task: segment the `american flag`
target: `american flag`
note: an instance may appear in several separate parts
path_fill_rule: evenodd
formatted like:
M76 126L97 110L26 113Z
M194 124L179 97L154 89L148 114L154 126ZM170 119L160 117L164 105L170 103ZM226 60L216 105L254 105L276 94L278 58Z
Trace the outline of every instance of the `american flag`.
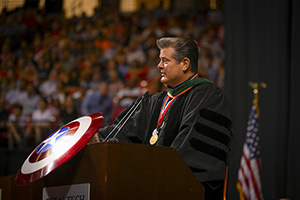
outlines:
M259 113L257 95L253 101L253 106L252 104L251 112L249 117L246 137L245 142L243 148L243 153L241 158L240 167L238 173L237 189L238 189L240 196L240 200L263 200L263 197L261 187L261 177L260 154L260 138L258 134L258 129L259 125L258 121Z

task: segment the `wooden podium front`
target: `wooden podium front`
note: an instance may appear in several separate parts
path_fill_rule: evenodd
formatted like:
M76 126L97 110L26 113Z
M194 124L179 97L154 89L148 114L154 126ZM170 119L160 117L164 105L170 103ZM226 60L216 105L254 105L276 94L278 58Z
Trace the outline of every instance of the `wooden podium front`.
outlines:
M90 199L95 200L105 200L136 199L140 200L167 199L195 199L199 200L204 199L204 188L191 171L175 149L168 147L161 147L146 145L122 143L105 142L101 143L89 144L76 155L57 169L41 179L35 182L22 186L15 183L13 176L3 177L0 178L0 188L2 191L2 199L5 200L23 199L34 200L42 199L43 188L50 187L89 183L90 185Z

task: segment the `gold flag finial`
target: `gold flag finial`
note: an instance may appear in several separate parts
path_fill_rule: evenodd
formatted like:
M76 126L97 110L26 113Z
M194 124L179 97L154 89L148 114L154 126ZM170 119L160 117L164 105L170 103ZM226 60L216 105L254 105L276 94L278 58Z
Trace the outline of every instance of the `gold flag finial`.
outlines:
M249 85L253 90L254 97L253 102L253 104L256 106L257 116L261 115L260 114L260 113L258 105L258 97L259 89L262 88L266 88L267 86L267 84L263 82L261 82L259 83L250 81L248 84L249 84Z
M253 82L251 81L248 83L249 85L253 90L253 92L256 96L259 92L259 89L262 88L266 88L267 86L267 84L263 82L257 83L259 82Z

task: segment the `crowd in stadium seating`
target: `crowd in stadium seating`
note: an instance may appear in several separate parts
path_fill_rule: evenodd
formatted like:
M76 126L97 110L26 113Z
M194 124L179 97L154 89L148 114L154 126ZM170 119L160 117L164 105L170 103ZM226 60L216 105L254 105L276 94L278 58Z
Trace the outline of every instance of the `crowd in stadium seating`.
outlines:
M204 12L183 14L160 9L126 14L119 13L115 8L95 8L95 14L91 17L82 16L69 19L64 18L62 13L54 13L50 14L35 8L20 8L10 13L3 11L0 17L0 79L1 83L0 98L0 144L9 149L36 145L44 138L61 126L80 116L94 112L102 112L105 117L104 126L111 123L116 115L138 97L148 90L152 93L160 92L166 88L159 82L160 74L156 67L159 62L159 52L155 44L156 40L163 36L183 36L193 38L199 45L200 52L199 69L199 74L215 82L219 87L223 88L225 71L223 65L224 56L223 43L223 26L209 23Z

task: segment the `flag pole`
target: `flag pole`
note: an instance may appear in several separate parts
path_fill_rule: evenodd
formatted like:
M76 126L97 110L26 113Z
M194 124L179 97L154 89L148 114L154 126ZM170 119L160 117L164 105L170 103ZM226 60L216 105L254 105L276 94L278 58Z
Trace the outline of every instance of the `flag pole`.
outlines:
M258 119L259 117L258 98L259 90L268 86L263 82L258 83L249 81L248 85L253 89L254 98L252 102L253 103L249 117L245 141L243 147L243 152L241 157L240 168L238 171L238 178L236 186L239 192L240 200L246 200L250 199L263 200L263 197L260 178L261 177L260 156L260 138L258 133L259 125Z

